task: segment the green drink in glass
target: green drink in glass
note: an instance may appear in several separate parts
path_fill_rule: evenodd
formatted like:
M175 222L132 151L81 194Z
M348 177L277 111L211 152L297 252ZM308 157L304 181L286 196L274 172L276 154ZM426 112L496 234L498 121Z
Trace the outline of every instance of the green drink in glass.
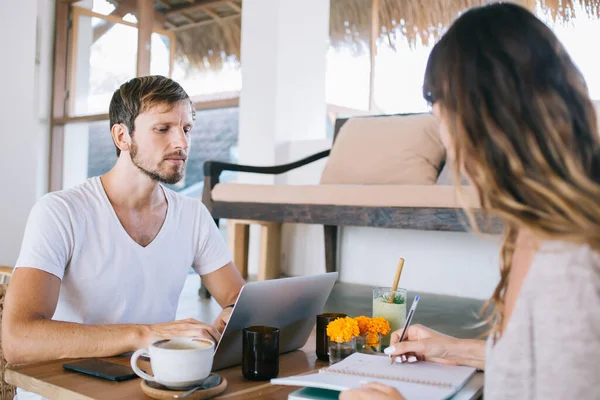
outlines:
M388 320L391 330L390 334L382 337L382 350L389 346L391 334L393 332L403 328L406 318L406 304L407 290L399 288L395 291L392 292L390 287L373 288L373 306L372 317L382 317ZM390 303L391 296L392 298Z

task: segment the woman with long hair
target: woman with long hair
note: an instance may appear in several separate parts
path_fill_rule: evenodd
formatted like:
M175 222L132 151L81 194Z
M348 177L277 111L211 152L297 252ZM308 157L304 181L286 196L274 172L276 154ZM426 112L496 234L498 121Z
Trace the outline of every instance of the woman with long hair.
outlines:
M455 339L421 326L411 326L402 343L398 331L393 335L390 356L415 354L418 359L454 365L467 365L485 370L485 399L600 399L600 140L596 113L583 77L553 32L526 9L507 2L471 9L458 18L432 50L426 70L423 94L441 123L441 137L455 168L456 179L463 173L475 189L482 209L501 218L504 223L504 238L500 254L500 280L487 306L490 331L487 341ZM402 399L401 394L389 387L372 384L357 390L343 392L340 399Z

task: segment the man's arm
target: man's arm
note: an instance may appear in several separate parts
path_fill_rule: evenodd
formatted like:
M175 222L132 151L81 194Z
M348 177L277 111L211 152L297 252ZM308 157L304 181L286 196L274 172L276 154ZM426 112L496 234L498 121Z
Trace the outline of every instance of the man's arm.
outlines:
M231 261L222 268L202 276L202 281L211 294L220 305L224 308L212 325L220 332L223 332L231 314L232 308L227 306L235 303L240 292L245 282L237 269Z
M89 325L51 320L56 308L61 280L50 273L31 268L18 268L13 274L6 297L2 325L2 348L7 362L15 364L64 358L93 357L104 357L117 355L144 347L155 340L177 336L199 336L218 341L220 335L214 327L192 319L152 325L135 325L131 324L111 325Z
M222 267L208 274L201 276L203 284L219 304L222 308L235 302L245 282L234 264L231 262Z

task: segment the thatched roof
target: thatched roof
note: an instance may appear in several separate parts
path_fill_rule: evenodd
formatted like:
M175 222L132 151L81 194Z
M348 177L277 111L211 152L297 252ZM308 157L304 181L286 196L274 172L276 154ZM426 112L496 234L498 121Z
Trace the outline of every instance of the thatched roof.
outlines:
M166 28L175 32L177 39L177 53L179 58L188 62L191 70L218 69L224 62L240 62L241 14L242 0L225 1L221 0L155 0L156 10ZM493 2L495 0L379 0L380 40L393 48L398 41L407 41L412 45L438 38L442 32L456 17L460 12L468 8ZM371 33L371 12L373 0L331 0L330 23L330 35L332 47L341 48L348 48L357 53L368 52ZM550 14L552 19L559 24L564 24L577 17L576 6L580 4L589 16L600 19L600 0L512 0L533 10L537 7ZM123 5L130 0L109 0L115 4Z
M491 0L379 0L379 13L378 18L381 29L379 38L386 44L393 48L398 41L408 41L409 44L426 43L431 39L437 39L443 31L457 16L461 12L469 8L495 2ZM369 47L372 17L371 12L372 0L331 0L330 31L331 42L334 47L350 47L358 51L366 51ZM545 12L549 12L553 21L559 24L564 24L577 17L575 10L577 5L582 5L588 15L600 19L600 0L512 0L534 11L538 5Z
M163 2L163 7L170 4L170 9L164 8L163 12L167 17L168 28L176 32L177 44L177 55L189 63L191 69L219 68L225 62L239 62L240 56L241 30L241 0L229 1L196 1L195 3L206 3L206 6L197 6L185 0L172 0Z

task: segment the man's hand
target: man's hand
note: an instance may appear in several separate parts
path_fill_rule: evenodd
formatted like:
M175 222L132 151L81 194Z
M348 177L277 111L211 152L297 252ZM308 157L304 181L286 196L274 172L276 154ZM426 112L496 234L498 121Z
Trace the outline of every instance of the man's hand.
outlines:
M214 322L213 325L221 334L224 331L225 327L229 320L233 309L232 307L225 307L221 312Z
M359 389L355 389L341 392L339 398L341 400L406 400L395 388L378 383L369 383L364 385Z
M143 347L147 346L151 343L157 340L175 337L201 337L215 342L215 345L220 340L221 334L214 326L190 318L188 319L165 323L149 325L145 325L144 340Z

